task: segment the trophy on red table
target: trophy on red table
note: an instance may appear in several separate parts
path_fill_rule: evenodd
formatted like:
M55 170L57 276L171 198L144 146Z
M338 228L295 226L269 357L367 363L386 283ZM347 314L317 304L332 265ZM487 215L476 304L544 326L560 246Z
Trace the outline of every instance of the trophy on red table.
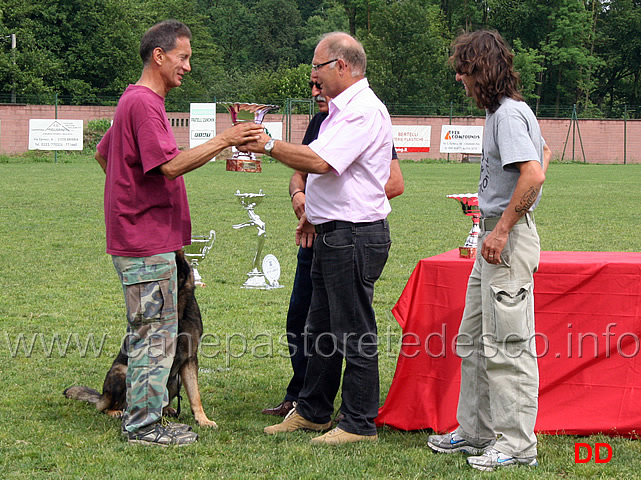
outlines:
M480 221L481 215L478 203L478 193L467 193L465 194L457 194L447 195L448 198L452 198L458 201L461 205L464 215L472 217L473 226L469 233L464 246L459 247L459 256L466 258L476 258L478 240L478 236L480 232Z
M236 124L242 122L253 122L260 125L268 112L280 108L276 105L270 105L251 103L225 102L220 103L227 109L231 116L232 124ZM257 159L254 153L250 152L241 152L235 149L231 158L227 159L226 168L227 171L239 171L260 173L262 170L261 160Z

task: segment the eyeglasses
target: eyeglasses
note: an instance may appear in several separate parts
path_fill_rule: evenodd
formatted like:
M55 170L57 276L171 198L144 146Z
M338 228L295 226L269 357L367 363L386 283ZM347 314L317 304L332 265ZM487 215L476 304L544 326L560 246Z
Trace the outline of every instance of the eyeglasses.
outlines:
M340 59L337 58L320 64L312 64L312 69L316 71L317 71L322 67L331 63L335 62Z
M315 87L319 90L321 90L322 89L320 84L316 82L312 81L309 81L309 87L310 89Z

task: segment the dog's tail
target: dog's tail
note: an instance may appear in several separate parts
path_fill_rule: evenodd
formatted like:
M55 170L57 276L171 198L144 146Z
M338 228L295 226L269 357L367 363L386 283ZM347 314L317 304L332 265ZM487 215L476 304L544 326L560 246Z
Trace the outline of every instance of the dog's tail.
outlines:
M103 411L107 409L111 403L111 399L106 397L94 389L84 386L73 386L64 390L63 393L67 398L73 399L90 403L95 405L98 410Z

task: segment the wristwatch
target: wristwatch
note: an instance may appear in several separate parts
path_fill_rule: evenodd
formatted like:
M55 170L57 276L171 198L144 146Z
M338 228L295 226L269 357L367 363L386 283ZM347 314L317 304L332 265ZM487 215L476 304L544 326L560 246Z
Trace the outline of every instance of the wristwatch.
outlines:
M265 144L264 149L264 150L267 155L271 155L271 153L273 149L275 144L275 140L273 139L271 139Z

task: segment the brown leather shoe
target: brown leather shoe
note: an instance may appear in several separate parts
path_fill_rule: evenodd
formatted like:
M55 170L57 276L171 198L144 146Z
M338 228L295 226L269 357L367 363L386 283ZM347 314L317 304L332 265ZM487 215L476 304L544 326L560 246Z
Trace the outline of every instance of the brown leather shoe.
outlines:
M378 441L378 435L374 435L370 436L354 434L345 431L337 427L332 430L319 437L313 438L311 441L312 444L321 445L323 444L328 445L334 445L364 441Z
M263 409L262 412L263 414L279 416L284 417L294 408L293 403L289 401L285 401L275 407Z
M286 433L295 431L300 429L307 430L319 431L319 432L327 430L331 427L331 421L324 424L316 424L306 419L297 413L294 408L285 418L282 423L267 427L264 429L264 433L272 435L279 433Z

